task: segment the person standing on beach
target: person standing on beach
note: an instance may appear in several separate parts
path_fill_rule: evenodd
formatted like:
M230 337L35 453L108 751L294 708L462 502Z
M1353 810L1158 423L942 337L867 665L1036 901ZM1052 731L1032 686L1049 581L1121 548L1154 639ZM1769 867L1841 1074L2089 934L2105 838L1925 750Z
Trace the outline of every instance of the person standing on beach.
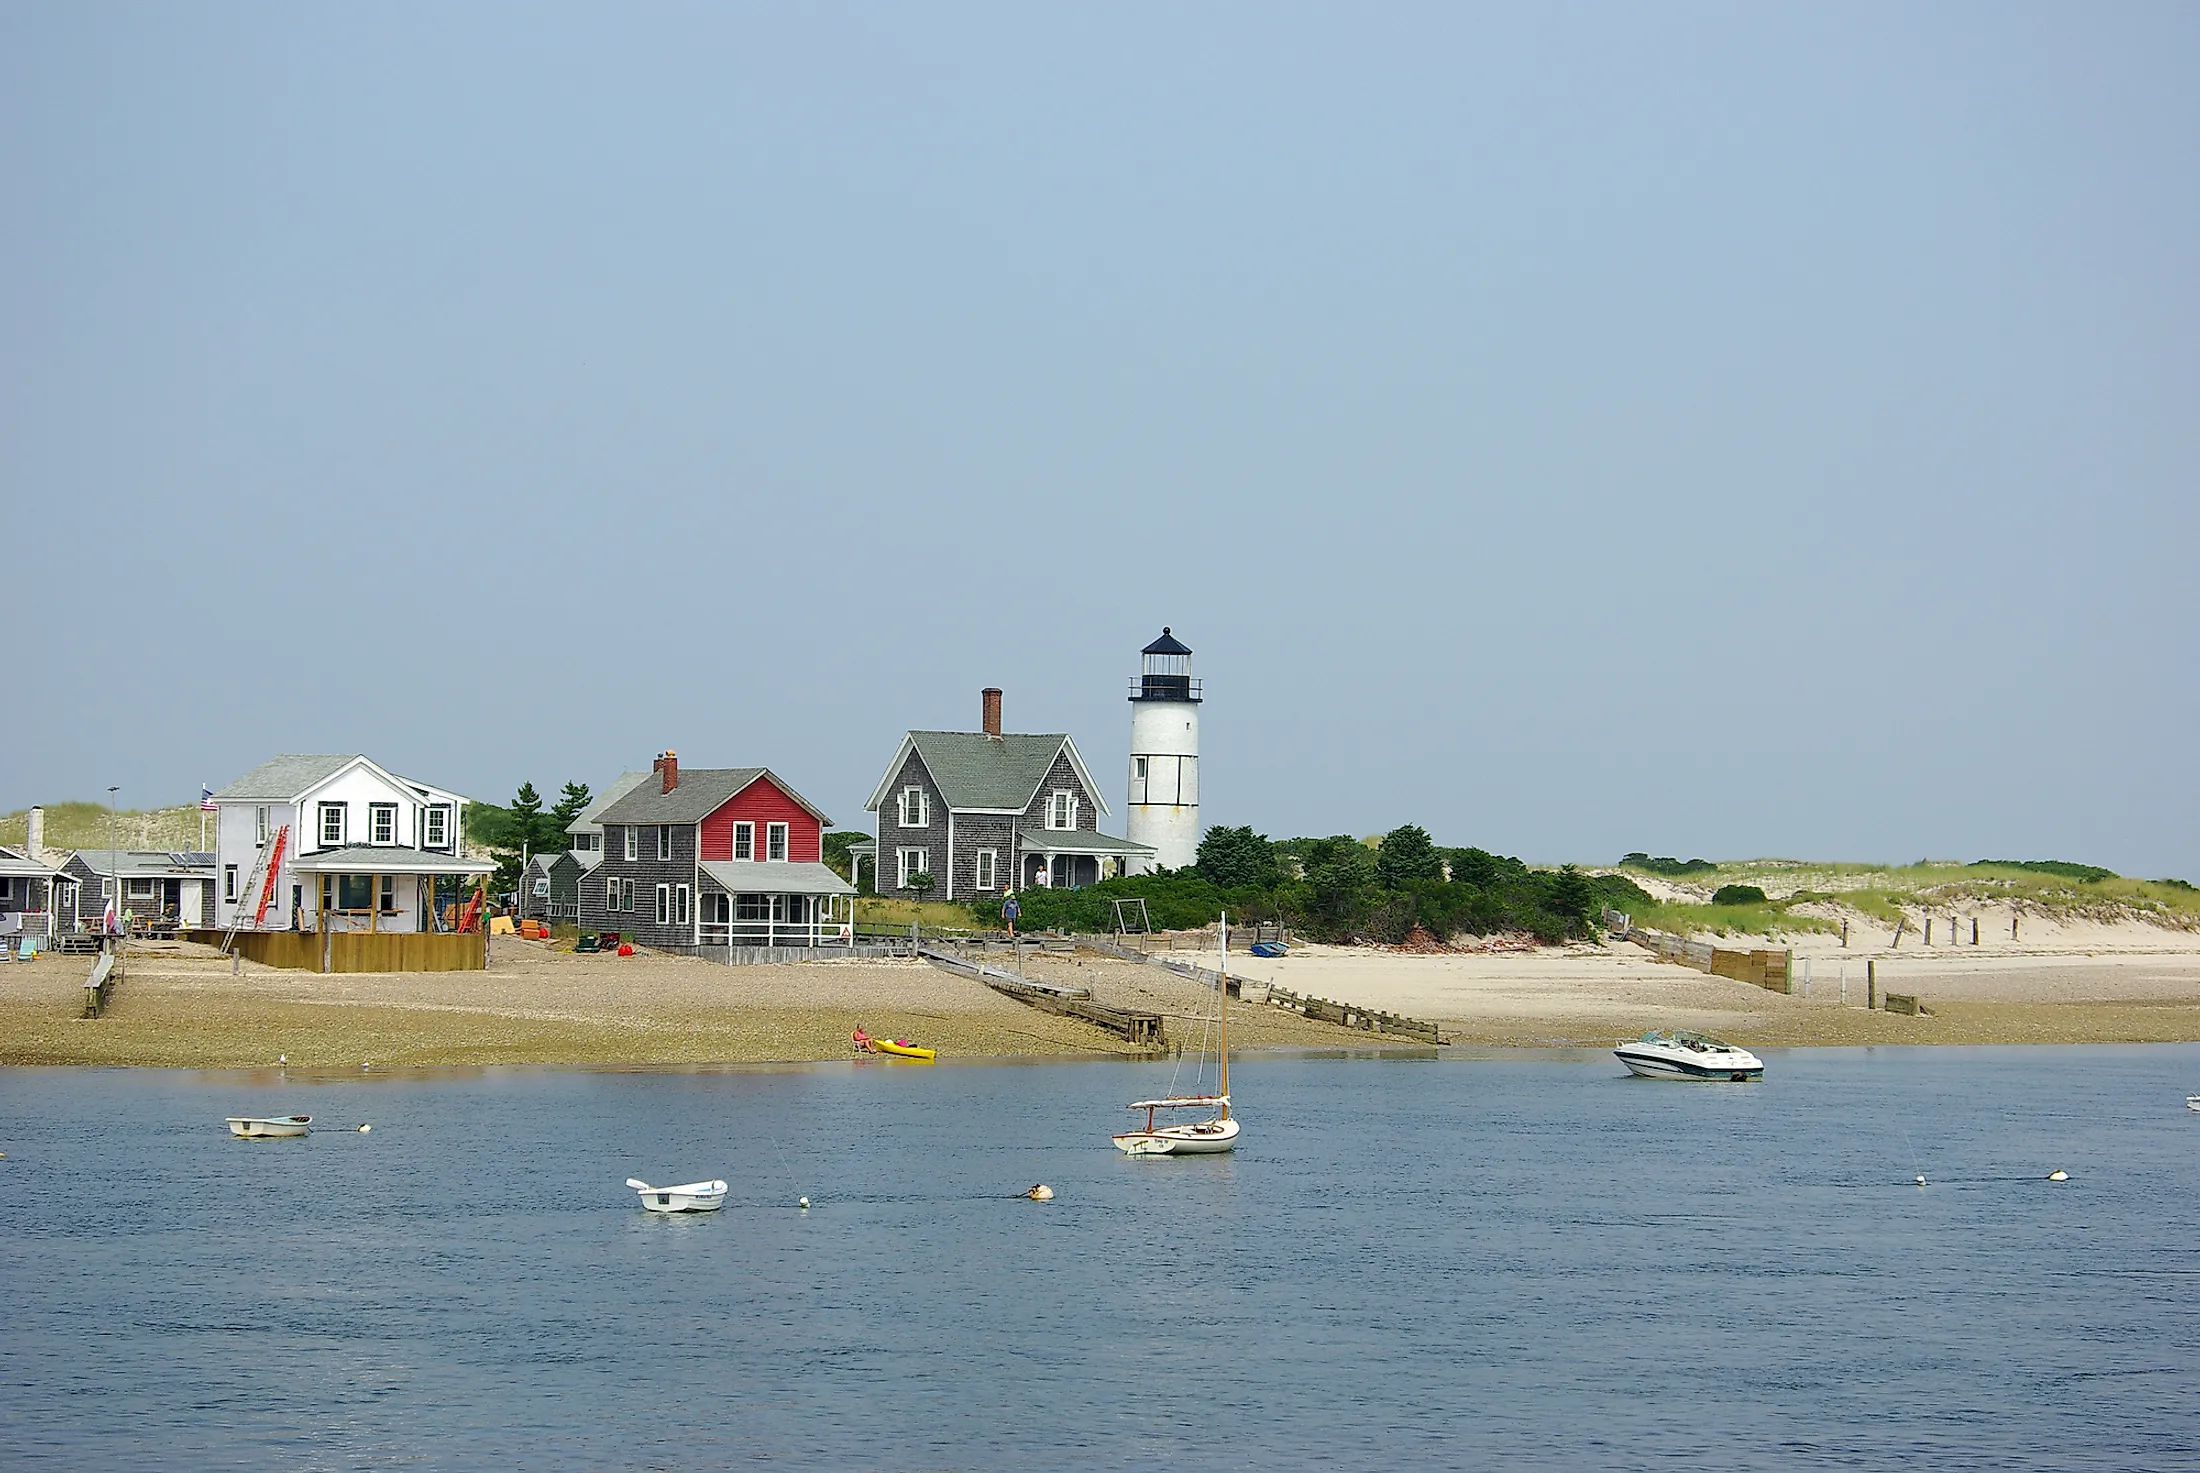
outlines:
M1004 899L1002 913L1010 938L1014 939L1016 935L1016 923L1020 915L1020 906L1012 893Z

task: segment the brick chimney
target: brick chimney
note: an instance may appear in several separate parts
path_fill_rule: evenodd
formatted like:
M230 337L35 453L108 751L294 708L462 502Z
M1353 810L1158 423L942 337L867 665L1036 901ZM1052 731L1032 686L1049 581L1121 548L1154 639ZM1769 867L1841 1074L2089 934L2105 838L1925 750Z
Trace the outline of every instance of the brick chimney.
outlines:
M678 766L676 752L668 749L657 757L653 763L653 771L661 777L662 782L661 793L670 793L676 788L678 781Z
M998 688L986 688L981 692L982 708L982 726L984 733L998 739L1002 734L1002 690Z

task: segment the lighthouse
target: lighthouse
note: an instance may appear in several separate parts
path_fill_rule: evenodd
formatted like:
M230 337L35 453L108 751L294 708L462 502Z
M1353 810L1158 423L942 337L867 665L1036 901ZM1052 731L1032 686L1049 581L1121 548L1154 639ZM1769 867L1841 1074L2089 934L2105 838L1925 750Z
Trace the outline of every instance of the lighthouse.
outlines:
M1174 870L1195 864L1199 837L1198 735L1201 686L1191 675L1191 650L1165 626L1160 637L1142 651L1142 670L1131 687L1132 729L1126 837L1156 850L1153 864Z

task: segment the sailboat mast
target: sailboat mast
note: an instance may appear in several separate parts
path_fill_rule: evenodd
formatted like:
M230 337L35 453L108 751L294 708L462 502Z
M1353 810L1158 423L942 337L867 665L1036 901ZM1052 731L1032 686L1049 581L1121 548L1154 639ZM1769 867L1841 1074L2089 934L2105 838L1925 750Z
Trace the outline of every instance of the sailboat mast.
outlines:
M1227 1031L1228 1006L1227 971L1227 940L1228 926L1226 910L1221 912L1218 933L1220 968L1218 984L1220 990L1219 1015L1219 1089L1224 1101L1221 1110L1221 1119L1229 1118L1229 1055Z

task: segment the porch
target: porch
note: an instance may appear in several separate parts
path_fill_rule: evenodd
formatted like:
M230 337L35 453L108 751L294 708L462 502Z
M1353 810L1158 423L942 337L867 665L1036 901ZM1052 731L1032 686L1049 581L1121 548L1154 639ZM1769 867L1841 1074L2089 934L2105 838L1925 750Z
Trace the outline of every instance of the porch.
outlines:
M452 878L468 879L492 873L494 862L426 851L381 847L354 846L298 856L290 866L304 890L304 904L297 919L298 929L341 933L392 934L438 933L445 930L434 900L437 880Z
M699 865L704 883L698 899L698 944L705 948L793 948L846 947L854 945L854 887L823 864L783 862L704 861Z
M1088 830L1019 830L1018 888L1082 888L1126 872L1126 865L1133 860L1151 861L1157 851L1150 846Z

